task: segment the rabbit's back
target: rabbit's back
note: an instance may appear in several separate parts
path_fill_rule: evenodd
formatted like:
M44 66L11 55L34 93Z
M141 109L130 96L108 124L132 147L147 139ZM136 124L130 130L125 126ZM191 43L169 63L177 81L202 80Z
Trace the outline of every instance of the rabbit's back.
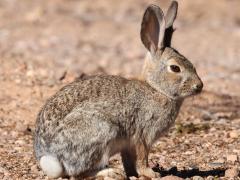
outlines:
M58 120L63 118L75 107L81 102L94 100L97 101L102 101L100 100L107 97L110 98L123 98L125 89L123 85L129 81L127 79L116 76L98 75L100 76L93 76L85 77L81 80L80 78L73 82L65 86L48 100L42 109L42 113L44 110L44 119L54 120L58 118Z
M81 103L85 102L88 103L98 102L111 108L112 106L106 104L107 101L124 102L125 99L130 103L131 100L137 102L141 101L141 99L145 98L145 94L151 95L155 91L147 83L136 80L129 80L122 77L117 76L101 75L96 76L90 76L83 79L78 79L72 83L65 86L48 100L39 113L37 119L39 125L39 120L44 119L45 122L41 122L44 124L47 121L51 122L58 121L62 119L75 108ZM138 99L136 99L135 95L139 95Z

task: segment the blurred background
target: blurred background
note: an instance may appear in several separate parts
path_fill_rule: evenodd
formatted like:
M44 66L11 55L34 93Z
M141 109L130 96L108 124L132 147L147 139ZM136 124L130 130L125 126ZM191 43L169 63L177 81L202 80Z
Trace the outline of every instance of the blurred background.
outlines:
M146 51L140 40L140 25L144 10L150 3L159 4L165 12L171 0L97 0L93 1L87 0L0 0L0 136L1 140L0 145L0 177L13 178L33 179L37 177L45 178L37 166L32 154L32 133L34 129L35 118L38 111L46 99L64 85L84 73L89 74L105 73L119 75L126 77L137 77L140 73ZM179 0L179 7L178 16L175 25L176 30L173 37L173 47L189 59L195 66L204 83L204 92L200 96L191 98L185 102L183 109L177 121L178 126L159 142L161 146L157 146L152 155L153 159L167 169L176 166L180 168L197 167L207 171L216 168L232 168L239 164L240 146L240 118L240 0ZM183 152L190 151L187 155L178 156ZM199 150L196 142L203 144ZM217 176L225 176L220 172ZM214 165L214 161L220 164ZM160 153L166 151L165 155Z

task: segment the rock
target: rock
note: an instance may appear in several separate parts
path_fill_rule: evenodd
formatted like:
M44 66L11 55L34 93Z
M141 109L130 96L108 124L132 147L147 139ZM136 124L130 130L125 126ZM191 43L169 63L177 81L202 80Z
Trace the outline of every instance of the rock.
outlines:
M224 166L225 160L222 158L219 159L213 162L209 162L208 165L215 168Z
M219 159L214 162L223 163L226 161L222 158L219 158Z
M234 130L229 133L230 138L238 138L240 136L240 132L236 130Z
M9 174L8 170L7 170L4 168L0 166L0 173L3 174Z
M240 149L233 149L233 153L240 154Z
M209 176L205 179L209 180L213 180L216 179L212 176Z
M184 154L189 155L194 154L194 152L192 151L187 151L185 152L184 153Z
M208 166L215 168L224 166L224 163L216 162L211 162L207 164L210 165Z
M218 124L226 124L228 120L229 119L221 118L215 122Z
M15 128L16 130L20 132L24 132L27 128L27 126L22 122L17 122Z
M203 180L205 179L200 176L195 176L194 175L193 180Z
M175 176L166 176L164 177L159 179L162 180L184 180L182 178Z
M211 113L206 111L206 113L205 111L203 115L202 113L202 119L208 121L214 118L212 114Z
M20 140L15 141L15 144L21 145L25 145L27 143L23 140L22 140L18 139Z
M229 178L233 178L238 177L239 173L239 169L235 167L234 167L230 169L227 169L225 172L225 177Z
M36 73L32 70L28 70L26 74L27 77L33 77L35 74Z
M116 179L125 179L125 175L123 171L121 169L115 168L108 168L104 169L100 171L95 175L98 177L105 177L103 178L107 180Z
M56 84L56 80L51 78L47 80L46 79L46 84L48 87L52 87Z
M21 79L17 78L16 77L15 82L16 84L20 84L22 82Z
M15 131L13 131L10 133L13 138L17 138L19 135L19 133Z
M6 178L7 180L10 175L10 172L9 171L5 169L3 172L3 173Z
M137 180L137 177L133 176L129 177L130 180Z
M227 155L227 161L233 162L233 163L237 161L238 160L238 156L234 154L229 154L231 155Z
M151 178L149 177L143 176L141 176L137 179L142 180L151 180Z
M38 169L37 165L33 165L32 167L31 165L31 172L36 173L38 173Z
M104 177L103 180L114 180L114 178L108 177Z
M219 119L223 118L230 119L233 115L233 113L231 112L220 112L216 113L213 115Z
M34 22L40 20L42 15L44 14L43 9L40 7L34 9L33 10L26 14L25 18L27 21Z

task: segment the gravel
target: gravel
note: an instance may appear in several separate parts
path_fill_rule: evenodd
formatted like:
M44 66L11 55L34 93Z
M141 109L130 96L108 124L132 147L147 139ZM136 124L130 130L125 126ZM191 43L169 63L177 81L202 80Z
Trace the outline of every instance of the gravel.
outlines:
M22 1L8 0L0 2L0 126L0 179L6 180L17 179L21 180L48 179L40 169L33 154L33 136L37 113L45 101L60 88L85 73L89 74L104 73L119 75L126 77L137 77L140 73L146 50L140 43L139 32L141 18L145 7L149 4L148 0L139 1L135 0L123 1L117 1L99 0L92 3L88 1L73 1L59 0L58 3L49 0L35 1ZM179 12L176 24L176 31L173 40L173 46L192 61L204 83L204 91L198 96L189 98L185 101L177 119L175 126L155 144L150 153L149 164L154 170L161 173L163 180L167 178L184 179L239 179L240 155L240 88L239 84L240 80L240 53L239 49L240 35L239 30L240 4L239 0L224 1L214 0L209 1L195 0L179 1ZM111 166L118 166L122 163L118 156L110 161ZM165 10L170 1L163 0L159 2Z

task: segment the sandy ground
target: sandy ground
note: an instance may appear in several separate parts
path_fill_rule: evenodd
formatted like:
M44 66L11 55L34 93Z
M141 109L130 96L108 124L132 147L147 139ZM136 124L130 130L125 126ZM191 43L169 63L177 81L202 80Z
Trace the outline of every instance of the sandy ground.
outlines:
M146 51L141 43L139 36L141 18L146 6L153 2L160 4L165 9L170 2L166 0L153 1L141 0L98 0L94 1L80 0L23 0L0 0L0 179L47 179L40 170L33 156L32 139L36 115L38 111L45 101L49 97L61 87L70 82L83 73L90 74L104 73L120 75L127 77L134 77L139 75ZM171 130L169 134L161 138L152 151L150 157L150 164L157 171L161 172L162 176L173 175L184 178L229 179L240 179L228 169L239 168L240 164L240 23L240 0L211 0L207 1L199 0L179 0L179 14L175 24L176 30L173 40L173 46L192 61L204 83L204 91L200 96L189 98L184 104L175 126ZM118 164L120 160L114 159L111 164Z

